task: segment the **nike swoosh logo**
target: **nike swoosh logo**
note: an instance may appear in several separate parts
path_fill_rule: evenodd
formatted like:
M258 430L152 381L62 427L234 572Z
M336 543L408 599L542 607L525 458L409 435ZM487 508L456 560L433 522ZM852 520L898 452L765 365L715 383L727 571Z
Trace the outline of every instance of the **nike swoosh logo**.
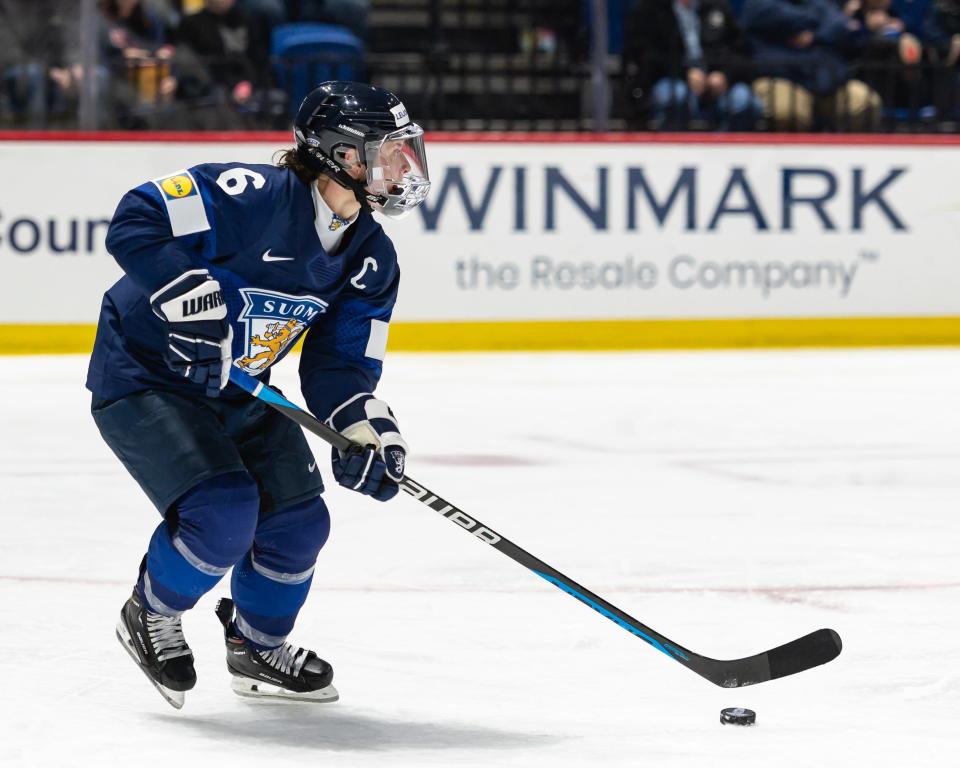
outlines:
M316 466L316 462L308 464L308 471L311 473L315 472Z
M294 257L290 257L272 256L270 254L271 249L267 249L262 255L262 261L267 262L284 261L293 260Z

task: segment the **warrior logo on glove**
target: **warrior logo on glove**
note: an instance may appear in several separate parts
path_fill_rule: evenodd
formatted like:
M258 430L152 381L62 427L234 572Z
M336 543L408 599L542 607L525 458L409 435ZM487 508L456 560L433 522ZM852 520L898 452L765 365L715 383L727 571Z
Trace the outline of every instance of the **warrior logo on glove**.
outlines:
M227 310L219 282L203 268L186 272L156 292L149 300L153 311L164 323L167 337L167 345L164 355L168 368L203 387L207 396L215 398L227 383L232 359L232 329L227 318Z

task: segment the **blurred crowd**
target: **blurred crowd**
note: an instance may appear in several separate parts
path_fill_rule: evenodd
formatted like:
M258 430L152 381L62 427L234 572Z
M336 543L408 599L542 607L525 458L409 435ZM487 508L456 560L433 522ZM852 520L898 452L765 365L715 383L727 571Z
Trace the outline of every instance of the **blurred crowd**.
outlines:
M956 121L960 115L958 63L960 56L960 0L636 0L627 12L623 55L630 116L635 125L657 129L712 128L747 131L759 125L777 130L874 130L883 119Z
M593 6L588 0L265 0L97 0L95 24L88 25L96 56L83 58L79 0L0 0L0 127L76 127L79 95L94 86L98 128L180 129L286 128L294 107L313 83L323 79L367 79L367 41L380 58L372 80L403 91L429 126L432 119L508 118L525 113L531 121L553 109L582 115L590 80L589 23ZM613 115L628 130L864 130L936 123L940 131L960 122L960 0L608 0L614 92ZM407 56L407 74L397 81L394 58ZM580 93L560 92L572 74L579 78ZM497 92L490 89L504 76L514 81ZM372 8L388 12L371 25ZM508 64L492 70L496 53Z
M369 0L101 0L97 3L95 63L90 72L85 72L78 0L0 0L0 119L13 126L54 127L75 120L80 91L86 78L94 79L100 127L228 129L286 121L290 95L277 81L283 77L271 66L272 31L286 24L310 22L341 26L361 44L366 31Z

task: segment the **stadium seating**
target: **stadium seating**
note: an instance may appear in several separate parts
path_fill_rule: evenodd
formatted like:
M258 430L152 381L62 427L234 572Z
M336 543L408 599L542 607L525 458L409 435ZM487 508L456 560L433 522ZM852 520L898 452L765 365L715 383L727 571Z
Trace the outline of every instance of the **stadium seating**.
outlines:
M278 86L286 92L289 98L291 114L295 113L298 106L314 84L328 80L362 80L366 79L365 62L366 51L362 41L344 27L334 25L311 23L299 23L276 26L271 32L271 54Z

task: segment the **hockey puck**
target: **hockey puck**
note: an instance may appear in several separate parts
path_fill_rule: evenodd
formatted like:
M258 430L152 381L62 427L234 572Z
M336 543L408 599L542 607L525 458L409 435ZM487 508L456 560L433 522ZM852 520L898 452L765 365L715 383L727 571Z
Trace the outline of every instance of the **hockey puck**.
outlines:
M720 721L723 724L731 724L745 726L754 725L756 720L756 713L749 709L736 707L738 708L726 708L721 710Z

